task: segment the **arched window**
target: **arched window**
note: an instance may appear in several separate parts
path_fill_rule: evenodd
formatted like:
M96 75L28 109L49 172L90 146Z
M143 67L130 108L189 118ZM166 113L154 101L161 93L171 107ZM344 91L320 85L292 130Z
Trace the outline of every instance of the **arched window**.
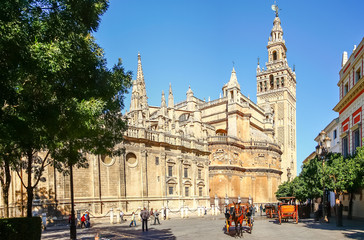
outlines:
M274 79L273 75L270 75L269 79L270 77L270 88L271 90L274 89Z
M277 59L277 52L275 51L273 51L273 61L276 61Z

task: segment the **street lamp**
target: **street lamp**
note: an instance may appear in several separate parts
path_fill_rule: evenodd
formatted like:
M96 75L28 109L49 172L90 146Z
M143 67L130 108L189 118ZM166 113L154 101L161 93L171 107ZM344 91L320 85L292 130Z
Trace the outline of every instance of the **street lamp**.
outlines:
M323 208L322 206L323 212L323 220L326 222L328 222L326 211L326 201L325 186L325 182L324 175L325 177L324 166L325 160L330 148L331 140L326 134L325 131L322 130L319 135L318 145L316 147L316 153L318 157L318 158L322 160L323 177L323 198L322 202Z

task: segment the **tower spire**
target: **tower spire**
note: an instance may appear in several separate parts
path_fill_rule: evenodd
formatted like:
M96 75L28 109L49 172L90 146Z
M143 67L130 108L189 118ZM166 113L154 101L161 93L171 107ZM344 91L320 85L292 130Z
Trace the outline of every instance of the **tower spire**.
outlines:
M168 103L168 107L170 108L174 108L174 98L172 90L171 83L169 85L169 90Z
M140 105L142 109L147 109L148 107L147 97L146 92L146 88L145 84L144 77L141 60L141 56L139 52L138 53L138 65L137 74L136 85L138 86L137 90L138 89L140 99L139 100L139 107Z

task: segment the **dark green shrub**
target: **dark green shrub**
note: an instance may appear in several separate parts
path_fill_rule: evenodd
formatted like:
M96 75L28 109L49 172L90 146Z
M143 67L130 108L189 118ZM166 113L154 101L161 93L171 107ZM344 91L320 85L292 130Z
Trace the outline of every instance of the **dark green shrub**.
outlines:
M0 239L3 240L40 240L41 238L41 218L39 217L33 217L31 218L10 218L0 219Z

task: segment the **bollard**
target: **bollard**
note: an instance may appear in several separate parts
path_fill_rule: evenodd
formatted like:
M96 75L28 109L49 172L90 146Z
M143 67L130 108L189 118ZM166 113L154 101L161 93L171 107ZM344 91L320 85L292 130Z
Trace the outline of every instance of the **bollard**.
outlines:
M137 213L138 219L138 221L141 222L141 214L140 216L141 211L141 207L138 207L139 213L138 215Z
M113 212L113 208L111 208L110 211L110 223L113 224L114 223L113 218L114 217Z
M162 219L165 219L165 207L162 207L161 212Z
M117 211L117 221L115 222L120 223L121 223L120 213L120 209L117 209L118 213Z

